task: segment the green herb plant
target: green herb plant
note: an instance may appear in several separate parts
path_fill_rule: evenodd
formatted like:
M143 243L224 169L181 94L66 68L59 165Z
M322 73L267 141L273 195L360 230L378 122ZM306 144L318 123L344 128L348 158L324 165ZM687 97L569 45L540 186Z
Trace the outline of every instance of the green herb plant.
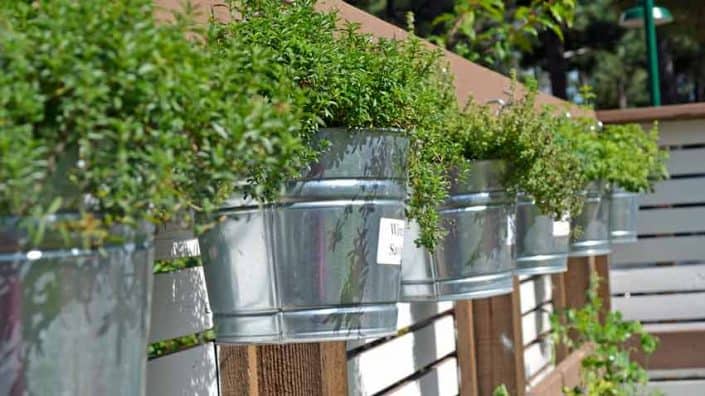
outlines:
M659 149L658 142L659 136L657 124L649 131L644 131L639 124L629 124L615 125L608 124L598 135L599 141L603 145L606 173L605 180L628 191L637 192L652 191L653 183L666 177L667 173L666 165L667 151Z
M582 174L585 181L603 181L632 192L641 192L651 190L653 183L667 177L666 162L668 153L658 147L659 136L657 124L647 133L637 124L609 125L603 127L590 118L584 117L572 117L567 112L555 118L555 129L560 143L566 145L580 160ZM594 95L589 87L582 87L581 94L587 102L589 107Z
M419 242L431 248L440 237L436 207L446 198L448 183L445 171L453 157L453 143L448 139L444 123L445 116L457 108L451 74L442 60L442 54L429 48L413 35L403 40L379 38L360 32L358 24L340 22L336 12L320 12L314 9L314 1L283 2L279 0L243 0L229 2L234 21L220 27L217 35L222 46L238 43L247 46L261 46L273 52L272 64L283 65L287 80L294 81L303 93L303 127L300 131L300 140L310 144L299 152L299 162L311 161L325 147L311 147L319 127L347 128L351 133L368 128L398 130L410 137L409 180L413 193L409 200L408 215L419 222L423 231Z
M207 34L194 29L187 14L177 15L173 23L157 23L152 0L97 1L49 0L33 2L2 0L0 10L0 199L0 217L26 218L34 246L42 239L44 226L35 226L50 213L80 212L80 220L59 224L60 230L81 233L86 244L101 244L108 235L107 229L114 224L135 224L145 221L157 222L189 210L209 211L246 180L254 180L253 172L268 175L289 174L303 144L293 132L300 130L300 114L288 107L297 97L284 83L280 91L257 95L259 88L277 81L264 52L249 48L216 52L199 39Z
M646 332L639 322L623 320L621 313L617 311L608 312L601 320L602 302L597 292L600 278L593 272L587 294L587 304L580 309L570 309L551 315L552 336L555 345L564 344L572 351L588 343L594 346L591 353L583 359L581 370L582 384L576 387L563 389L567 396L633 396L641 393L648 379L646 372L638 363L632 360L632 354L639 351L649 354L653 353L658 343L657 339Z
M555 118L548 108L539 109L536 105L536 86L529 84L526 94L517 94L516 82L512 84L506 105L497 110L490 106L470 102L457 121L456 134L455 138L461 146L464 158L470 161L481 160L504 160L508 165L508 173L504 182L508 190L515 193L523 192L530 195L543 213L556 217L560 217L580 207L581 201L575 193L581 189L584 182L582 175L579 171L580 165L579 160L566 145L560 144L554 131Z

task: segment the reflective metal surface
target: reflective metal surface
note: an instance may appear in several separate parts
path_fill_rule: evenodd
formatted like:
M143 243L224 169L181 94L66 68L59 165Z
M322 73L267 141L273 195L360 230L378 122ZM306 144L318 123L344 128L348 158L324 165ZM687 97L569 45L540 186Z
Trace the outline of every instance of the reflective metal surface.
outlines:
M86 395L144 395L146 379L145 375L152 279L152 267L151 226L139 232L124 229L115 231L112 235L123 237L126 243L109 245L99 251L57 247L58 238L46 238L47 245L40 249L24 251L18 248L23 234L0 218L0 395Z
M607 189L605 182L594 182L589 184L587 188L583 193L585 196L585 201L582 212L571 218L571 249L570 256L574 257L604 255L611 253L609 220L610 210L610 201L606 194Z
M639 204L639 194L625 191L618 188L613 190L611 194L610 217L610 234L612 243L632 243L637 241L637 223Z
M515 274L520 275L536 275L563 272L567 270L567 260L569 249L569 224L556 221L551 217L543 215L530 197L519 195L517 203L516 218L516 267Z
M399 292L400 265L379 263L377 259L381 218L404 219L404 200L406 196L406 156L408 141L397 131L369 131L321 130L319 138L331 140L331 146L300 180L290 183L279 203L263 206L245 206L241 203L222 209L220 213L226 219L199 238L210 301L214 315L216 340L223 343L298 342L353 339L386 335L396 332L396 304Z
M457 180L451 190L451 196L440 210L443 224L447 234L443 242L430 254L413 243L417 229L413 223L408 227L402 264L402 301L456 300L488 297L509 293L513 290L512 279L514 267L514 213L515 197L507 193L501 183L506 170L505 162L498 161L478 161L472 163L470 172Z

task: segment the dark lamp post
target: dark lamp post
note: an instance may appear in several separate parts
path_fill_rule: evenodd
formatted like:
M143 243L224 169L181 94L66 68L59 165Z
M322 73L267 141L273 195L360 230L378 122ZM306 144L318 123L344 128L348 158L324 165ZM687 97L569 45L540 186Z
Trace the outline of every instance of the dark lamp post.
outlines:
M649 84L652 104L654 106L661 106L659 73L658 68L658 54L656 40L656 31L655 27L672 22L673 18L669 10L663 7L654 7L653 0L640 0L638 5L627 10L621 14L619 24L626 28L634 28L645 27L645 32L648 55Z

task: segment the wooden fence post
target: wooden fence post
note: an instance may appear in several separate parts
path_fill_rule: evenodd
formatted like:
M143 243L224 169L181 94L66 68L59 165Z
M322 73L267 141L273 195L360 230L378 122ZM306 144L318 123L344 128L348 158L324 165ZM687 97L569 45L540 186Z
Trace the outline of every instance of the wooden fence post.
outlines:
M456 332L456 350L460 374L460 396L478 396L478 390L475 339L472 301L460 301L455 303L454 309Z
M587 302L587 298L586 291L589 289L591 273L596 272L601 279L598 289L598 295L602 301L602 308L599 316L603 318L610 310L611 303L610 299L609 274L609 256L603 255L601 256L579 257L570 257L568 260L568 270L564 273L556 274L552 276L553 289L553 302L554 308L558 311L571 308L576 309L583 307ZM569 352L562 344L556 348L556 361L557 363L565 359Z
M278 345L244 346L232 346L220 345L219 350L219 367L222 396L274 396L278 395L329 396L347 395L347 359L345 342L327 342Z
M491 395L494 389L500 385L505 385L511 395L524 396L526 391L520 305L520 292L518 278L514 276L514 292L508 295L476 300L472 302L473 314L473 324L475 336L475 346L477 353L476 365L477 388L480 395Z

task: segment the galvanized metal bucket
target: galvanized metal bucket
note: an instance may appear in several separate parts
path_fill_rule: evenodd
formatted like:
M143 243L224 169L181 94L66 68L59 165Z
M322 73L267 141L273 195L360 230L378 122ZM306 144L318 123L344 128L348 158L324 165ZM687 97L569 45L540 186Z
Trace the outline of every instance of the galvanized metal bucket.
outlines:
M610 230L611 242L619 244L626 243L632 243L637 241L637 223L639 204L639 194L625 191L619 188L612 190L610 198L611 199L610 212Z
M516 215L516 267L515 274L520 275L532 275L549 274L567 271L567 260L569 249L569 243L570 225L568 220L562 221L556 221L550 216L543 215L539 209L534 203L532 198L521 193L518 197Z
M605 182L591 182L583 193L585 196L585 202L582 211L571 219L571 249L570 256L576 257L589 256L605 255L611 252L609 219L610 215L610 200L606 193L607 190Z
M42 247L35 250L21 250L23 234L16 226L16 219L2 218L0 222L0 357L0 395L144 395L152 280L152 226L139 230L117 227L110 235L125 241L108 245L99 250L81 248L81 243L66 243L56 235L48 235Z
M513 290L512 278L514 267L514 209L515 197L507 193L502 184L507 165L501 161L478 161L472 163L470 172L461 179L457 179L451 189L451 196L440 210L443 224L447 234L443 242L430 254L413 243L417 231L412 223L409 229L403 258L402 293L401 300L406 301L428 301L482 298L509 293Z
M327 129L319 131L318 138L331 141L329 148L301 179L290 182L280 202L263 206L233 200L217 214L226 218L199 238L210 302L214 315L216 341L224 343L276 343L355 339L396 333L397 302L399 293L401 250L403 245L404 203L406 196L406 161L408 141L400 132L387 130L348 130Z

